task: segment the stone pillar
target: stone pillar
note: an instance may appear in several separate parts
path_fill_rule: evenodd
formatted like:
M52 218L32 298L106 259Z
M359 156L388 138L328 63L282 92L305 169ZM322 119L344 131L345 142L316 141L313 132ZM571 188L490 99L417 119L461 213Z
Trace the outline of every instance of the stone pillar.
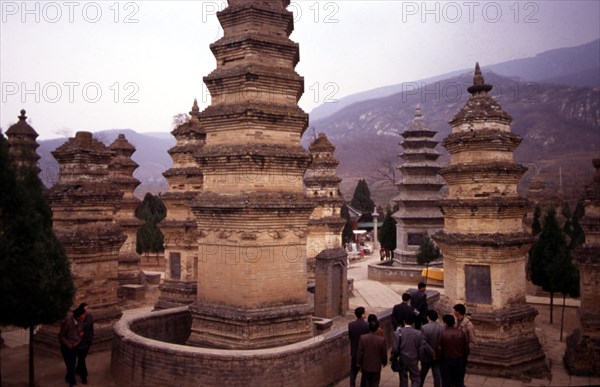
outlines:
M159 287L160 295L155 307L156 310L188 305L196 299L197 289L197 272L199 264L197 230L195 218L189 203L203 188L203 174L193 154L204 146L206 138L206 132L202 127L198 118L199 108L196 100L194 100L189 121L179 125L171 132L176 140L176 145L168 151L173 160L173 166L163 173L169 184L169 190L161 197L167 209L167 215L159 225L165 237L165 276Z
M229 6L217 14L225 35L210 47L217 60L217 69L204 79L211 94L211 105L198 115L207 136L206 145L196 151L195 156L204 174L203 191L191 202L197 225L199 255L197 300L190 305L193 321L189 344L222 348L252 349L284 345L312 337L312 308L308 303L306 284L306 237L308 220L314 206L303 192L302 176L310 163L310 154L300 145L300 139L308 124L308 115L299 108L297 103L304 90L304 80L293 70L299 60L299 46L288 38L293 29L293 14L286 9L289 0L252 1L248 0L229 0Z
M307 248L307 280L310 284L315 281L315 273L316 257L322 250L342 247L341 233L345 223L341 215L341 210L344 200L339 188L340 178L336 175L339 162L333 156L335 148L329 141L324 133L319 133L318 137L309 147L312 157L312 161L304 176L304 182L308 198L312 200L315 206L308 221Z
M600 296L600 237L600 159L594 159L593 164L597 171L593 181L586 189L583 199L585 214L581 220L580 224L585 233L585 243L573 252L573 256L580 273L580 293L581 305L579 311L581 327L577 329L567 338L567 347L564 359L565 365L569 373L576 375L600 375Z
M472 94L466 104L450 122L453 131L442 143L450 154L450 164L440 171L449 188L448 199L441 201L444 217L444 229L433 236L444 255L444 297L442 301L447 311L455 303L464 303L474 325L478 341L472 348L469 363L470 372L507 377L544 376L548 374L544 353L536 334L534 320L538 312L526 302L526 264L532 237L524 230L523 219L528 207L528 201L518 195L517 185L526 168L514 161L513 153L522 140L510 131L511 118L488 93L493 87L485 83L477 63L473 85L467 89Z
M400 145L405 149L400 155L403 162L398 168L400 177L397 183L399 194L393 199L398 205L398 211L393 214L396 224L397 247L394 256L394 266L402 267L403 271L398 271L398 277L413 281L420 279L423 266L417 264L416 256L423 237L426 233L432 235L443 229L444 219L439 207L439 202L442 198L441 189L444 185L442 178L438 174L441 166L437 161L440 155L435 149L439 142L434 139L437 132L426 126L420 106L417 105L412 125L402 133L403 141Z
M347 272L347 254L345 250L340 248L322 250L316 257L315 303L314 313L316 317L332 318L341 315L345 315L349 307Z
M75 136L52 152L60 167L59 182L49 190L48 197L53 213L53 228L69 259L76 291L74 305L84 302L88 303L93 310L95 325L94 350L102 350L110 348L113 334L112 326L122 316L118 306L117 287L118 260L119 252L126 238L121 226L115 222L114 215L121 202L123 192L110 180L108 167L113 154L104 144L92 138L92 132L77 132ZM41 332L35 336L48 345L57 347L57 330L53 332Z
M378 252L379 248L378 235L378 218L379 214L376 211L372 213L374 226L374 233L373 250L374 252Z

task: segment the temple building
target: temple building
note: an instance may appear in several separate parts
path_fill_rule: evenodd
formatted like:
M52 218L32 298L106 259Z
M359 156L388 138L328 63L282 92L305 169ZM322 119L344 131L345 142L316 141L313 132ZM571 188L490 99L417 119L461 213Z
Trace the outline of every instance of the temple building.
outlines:
M592 160L596 171L593 182L586 188L583 199L585 215L579 222L585 234L585 243L574 250L573 257L580 274L580 298L581 302L579 312L581 328L577 328L567 340L567 348L564 359L566 367L570 374L581 375L600 375L600 242L600 158Z
M27 118L25 110L21 110L18 117L19 121L8 128L6 135L9 146L9 152L17 168L36 168L39 170L37 163L40 158L36 151L39 146L36 140L38 136L37 132L28 124L26 120Z
M60 167L59 181L49 190L48 197L53 213L53 227L56 235L64 247L69 260L76 290L74 306L84 302L94 309L95 326L94 347L99 350L110 347L113 335L112 326L121 316L117 294L117 277L119 262L119 251L127 238L122 228L115 220L114 214L121 205L121 201L124 194L111 179L109 169L112 156L112 151L99 141L92 138L92 132L77 132L75 136L52 152ZM56 331L52 336L46 338L56 347Z
M212 96L212 104L198 115L206 134L206 145L196 151L195 156L204 175L203 191L191 202L196 217L199 251L197 300L190 306L193 322L188 344L221 348L253 349L288 344L312 337L312 309L308 302L306 287L306 240L308 220L314 205L303 192L303 175L310 163L310 154L299 143L308 123L308 115L297 106L304 89L304 79L293 70L299 60L299 46L288 38L293 29L293 14L286 9L289 0L271 1L229 0L229 6L216 14L225 34L210 47L217 60L217 69L203 79Z
M191 304L196 299L197 287L198 253L198 246L196 222L189 203L203 188L203 174L193 154L204 146L206 138L206 133L202 127L198 118L199 108L196 100L194 100L189 120L177 126L172 133L176 140L176 145L168 151L173 161L173 166L163 173L169 184L169 190L160 197L167 208L167 217L160 222L159 226L164 235L165 253L165 276L159 287L160 295L154 309L163 309Z
M443 229L444 219L439 207L439 202L442 198L441 189L444 185L444 181L438 174L441 167L437 160L440 155L435 149L439 142L434 139L437 132L427 127L424 122L421 108L417 105L412 125L402 133L403 141L400 145L405 149L400 155L403 162L398 168L401 176L397 183L399 195L393 199L398 204L399 210L392 215L397 223L397 246L394 257L394 265L403 268L398 273L399 277L416 280L421 278L422 266L418 265L416 256L425 233L432 235Z
M341 180L336 174L339 163L334 156L335 148L324 133L320 133L317 139L308 146L312 157L312 161L304 176L304 184L308 198L316 205L308 221L307 248L307 274L309 282L313 282L315 278L316 257L322 250L342 247L341 233L345 223L340 214L344 200L339 188Z
M109 164L109 171L110 179L123 193L123 197L114 216L116 222L122 227L127 239L119 251L118 280L119 284L118 293L121 298L134 298L138 295L143 296L144 290L144 278L140 266L140 257L136 251L137 231L144 223L135 217L135 209L140 205L140 200L134 195L134 191L141 182L133 176L133 172L138 168L138 164L130 158L137 149L126 139L125 134L119 134L117 138L109 145L109 149L112 153L112 158Z
M522 219L528 208L528 201L517 194L517 183L527 169L514 161L513 154L522 139L510 131L511 118L489 94L493 86L485 83L478 63L475 69L474 84L467 89L471 95L466 104L450 122L453 132L442 142L450 155L450 164L439 171L449 186L448 197L440 203L444 214L444 229L433 236L444 256L444 296L441 303L447 311L456 303L465 303L476 331L477 343L472 347L469 362L469 372L506 377L543 376L548 374L544 353L535 331L534 319L539 312L526 302L526 264L531 242L530 234L525 231Z

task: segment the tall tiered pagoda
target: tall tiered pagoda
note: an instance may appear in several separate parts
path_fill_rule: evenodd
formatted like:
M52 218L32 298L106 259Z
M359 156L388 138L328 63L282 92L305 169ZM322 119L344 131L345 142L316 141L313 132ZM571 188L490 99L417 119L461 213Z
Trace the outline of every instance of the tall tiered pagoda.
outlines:
M405 149L400 156L404 162L398 167L401 176L397 183L399 194L394 200L400 208L393 216L397 223L397 247L394 258L396 266L401 266L404 270L400 271L400 276L415 279L420 279L422 267L417 265L416 255L424 235L428 234L432 235L443 229L444 220L439 207L439 201L443 198L440 191L444 183L438 173L441 167L437 160L440 155L435 149L438 143L434 138L437 132L429 128L425 124L420 106L417 106L412 125L402 133L403 141L400 145Z
M466 104L450 122L453 131L442 143L450 154L450 164L440 171L449 188L448 199L441 201L444 215L444 230L433 236L444 255L444 302L446 309L457 303L464 303L474 325L478 341L473 347L469 359L469 368L472 372L512 377L543 375L548 372L544 359L544 353L535 332L534 320L538 311L526 302L526 263L531 243L530 234L524 231L523 218L528 208L528 201L517 194L517 183L527 169L514 161L513 154L521 139L510 131L511 118L489 94L493 86L485 83L480 67L476 64L474 84L467 89L471 95Z
M579 313L581 327L575 330L567 340L567 350L564 358L566 367L571 374L582 375L600 375L600 296L600 237L600 158L592 160L596 172L593 182L586 188L583 199L585 216L579 222L585 234L585 243L573 251L573 257L580 273L580 286L581 302Z
M308 220L314 205L303 193L303 175L310 162L310 154L300 144L301 137L307 126L309 116L296 105L304 90L304 79L293 70L299 60L299 46L288 38L293 29L293 13L286 10L289 0L256 1L252 0L228 0L229 6L217 14L225 35L210 47L217 60L217 69L203 79L212 96L212 104L198 116L207 134L206 145L195 153L204 175L204 188L192 204L198 228L199 259L197 300L190 306L193 320L189 344L222 348L261 348L295 342L312 337L312 318L306 290L306 237Z
M26 110L21 110L18 117L19 121L8 128L6 134L9 146L9 151L14 161L17 168L38 168L37 163L40 158L40 156L35 152L39 145L36 140L38 136L37 132L27 123Z
M310 217L307 238L307 272L309 282L314 281L316 257L322 250L342 247L341 233L345 223L340 214L344 200L339 188L341 180L336 174L339 163L334 156L335 148L324 133L320 133L317 139L308 146L312 157L312 161L304 176L304 181L307 197L313 201L315 207Z
M59 181L50 190L48 196L53 213L53 228L59 240L64 247L69 260L76 290L74 305L84 302L90 305L94 310L95 324L94 348L105 349L110 347L113 335L112 326L122 316L118 306L117 289L118 258L120 249L127 238L121 226L115 222L114 215L121 204L123 193L110 178L109 169L112 153L104 144L93 138L91 132L77 132L75 136L52 152L60 167ZM52 336L52 341L56 346L56 336Z
M143 277L140 268L140 257L136 251L137 230L144 223L135 217L135 209L140 205L140 200L134 195L134 191L141 182L133 176L133 172L137 169L138 165L131 157L136 149L126 138L124 134L119 134L117 138L108 146L113 155L109 165L110 180L119 187L123 193L123 197L115 215L115 221L122 227L127 239L120 249L119 256L118 281L120 285L143 285ZM119 288L119 295L125 297L126 295L122 288Z
M173 161L173 166L163 173L169 184L169 189L161 197L167 209L167 216L159 225L165 237L165 277L159 287L161 293L154 309L164 309L191 304L196 299L197 287L198 253L198 246L195 217L188 203L203 189L203 173L193 155L196 150L204 146L206 138L206 133L202 127L198 118L199 108L196 100L194 100L189 120L177 126L172 132L176 140L176 145L168 151Z

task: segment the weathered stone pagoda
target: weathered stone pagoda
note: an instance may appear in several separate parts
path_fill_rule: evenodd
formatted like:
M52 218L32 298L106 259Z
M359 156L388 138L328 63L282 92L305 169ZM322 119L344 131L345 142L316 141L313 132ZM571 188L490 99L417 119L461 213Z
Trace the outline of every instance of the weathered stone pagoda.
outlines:
M163 173L169 184L169 190L165 193L161 197L167 209L167 216L159 225L165 237L165 277L159 287L160 295L154 309L163 309L191 304L196 298L197 288L198 252L197 232L195 217L188 203L203 189L203 174L193 154L205 145L206 133L202 127L198 118L199 108L195 99L188 121L179 125L171 132L176 140L176 145L168 151L173 161L173 166Z
M493 85L486 84L477 63L475 70L474 84L467 89L471 95L466 104L450 122L453 131L442 143L450 154L450 163L440 171L449 188L448 198L441 202L444 215L444 230L433 236L444 255L444 285L445 295L442 301L446 310L456 303L464 303L475 327L478 342L472 348L468 363L471 372L510 377L545 375L548 371L544 361L545 357L535 331L534 319L537 314L536 309L526 303L526 263L531 243L530 235L524 230L523 217L528 208L528 201L517 194L517 183L527 168L513 161L513 153L522 140L510 131L511 118L488 93Z
M339 188L341 180L336 174L339 163L334 156L335 148L324 133L319 133L318 138L308 146L312 157L312 161L304 176L304 183L308 198L313 201L315 207L308 221L307 246L307 276L309 283L315 280L315 274L316 256L325 249L342 248L341 233L346 221L340 215L344 200Z
M112 153L112 158L109 164L109 173L110 179L123 193L123 197L114 216L115 220L123 229L126 239L119 252L118 261L118 281L119 285L118 292L119 296L125 298L137 294L143 295L144 278L140 268L140 257L136 251L137 231L143 222L135 217L135 210L141 202L134 194L134 190L141 182L132 175L139 165L131 157L136 149L126 138L124 134L119 134L117 138L109 145L109 149Z
M38 168L37 163L40 158L36 151L39 146L36 140L38 136L37 132L28 124L26 120L27 118L25 110L21 110L18 117L19 121L8 128L6 132L7 139L9 146L9 152L17 168Z
M117 289L118 259L120 249L127 238L121 226L115 222L114 214L121 204L123 193L110 177L109 169L112 153L104 144L92 138L92 132L77 132L75 136L52 152L60 167L59 182L49 190L48 197L53 213L53 228L59 240L64 247L69 260L76 290L74 305L84 302L88 303L93 310L95 321L94 347L100 350L110 347L113 334L112 326L122 316L118 306ZM47 339L56 347L56 333Z
M197 300L190 306L193 322L188 344L222 348L260 348L283 345L312 337L311 308L307 301L306 282L306 237L308 220L314 205L303 192L302 178L310 162L310 155L300 144L301 137L307 126L309 116L296 105L304 90L304 79L293 70L299 60L299 46L288 38L293 29L293 13L285 9L290 0L253 1L249 0L228 0L229 6L217 14L225 35L210 47L217 60L217 69L203 79L212 96L212 104L198 116L207 135L206 144L194 154L204 175L203 192L191 203L197 224L199 252Z
M566 367L572 375L600 375L600 242L600 158L593 160L593 164L596 169L596 174L592 183L587 187L583 198L585 215L579 222L585 234L585 243L573 251L573 256L580 273L580 298L581 302L579 313L581 328L576 329L567 340L567 349L564 359Z
M441 167L437 160L440 155L435 149L438 143L434 138L437 132L427 127L424 122L421 107L417 106L412 125L401 134L404 139L400 145L405 149L400 155L404 162L398 167L401 177L397 183L399 194L394 200L400 208L393 216L397 223L397 248L395 252L394 261L395 266L401 266L403 270L399 271L398 276L420 280L422 267L417 264L416 256L424 235L428 234L432 235L441 230L444 224L444 219L439 207L439 202L442 198L441 189L445 184L438 173Z

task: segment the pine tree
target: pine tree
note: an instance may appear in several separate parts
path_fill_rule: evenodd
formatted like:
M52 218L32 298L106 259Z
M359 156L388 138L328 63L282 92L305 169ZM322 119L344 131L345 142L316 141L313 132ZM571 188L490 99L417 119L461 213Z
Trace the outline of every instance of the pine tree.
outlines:
M158 195L153 195L147 192L145 197L135 211L135 216L139 219L145 222L137 231L136 240L136 250L138 254L147 253L157 253L164 250L164 235L157 226L160 221L166 217L167 211L166 207Z
M428 274L428 268L430 263L440 257L440 250L427 233L423 237L416 256L418 265L426 265L426 271L425 282L427 282Z
M354 208L362 212L363 216L361 217L361 221L366 222L373 222L372 214L375 208L375 204L371 198L370 191L366 181L364 179L360 179L358 182L353 195L350 205Z
M41 324L52 324L64 318L73 302L74 288L69 263L64 250L52 230L51 210L43 196L43 187L35 169L20 168L17 172L8 153L8 145L4 136L0 133L0 311L0 325L12 325L29 329L29 383L32 387L35 381L33 335L35 326Z
M563 232L556 219L556 212L554 208L550 208L545 215L542 229L537 240L533 244L529 254L528 269L531 281L536 285L541 286L543 290L550 293L550 323L553 323L553 303L554 293L559 292L565 297L568 294L575 296L578 292L579 286L579 276L577 270L572 263L569 249Z
M397 245L396 238L396 220L392 217L392 213L390 209L386 214L384 221L378 234L378 239L380 244L383 248L392 252L396 249Z

